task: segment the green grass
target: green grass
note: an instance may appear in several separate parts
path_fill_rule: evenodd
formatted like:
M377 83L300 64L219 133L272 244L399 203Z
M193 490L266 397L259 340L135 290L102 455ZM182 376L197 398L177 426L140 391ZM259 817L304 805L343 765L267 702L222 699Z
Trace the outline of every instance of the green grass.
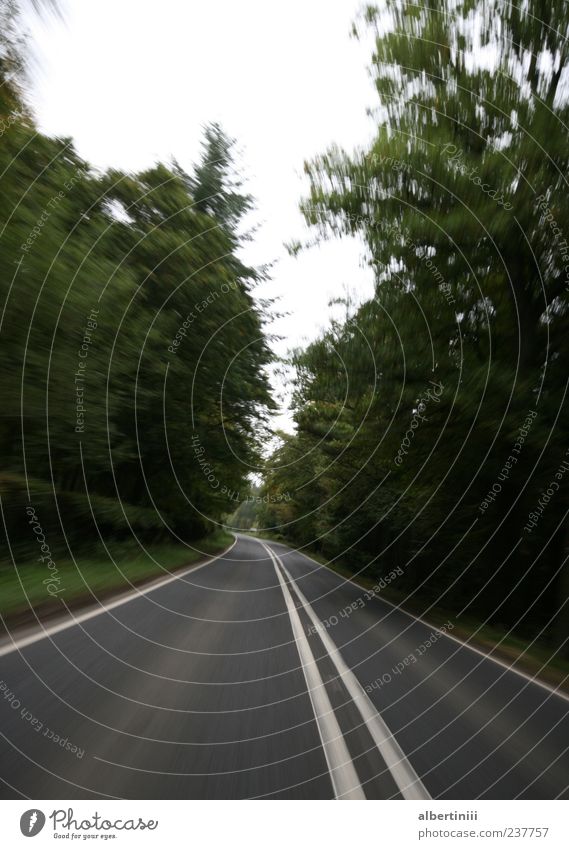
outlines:
M563 690L569 693L569 660L557 656L552 658L552 649L545 644L536 642L528 649L528 641L493 626L483 625L477 620L464 615L458 618L455 612L436 606L425 612L426 603L415 599L410 599L393 587L389 586L380 592L382 597L406 611L420 617L434 627L440 626L449 621L453 623L452 635L465 642L514 666L515 668ZM300 552L331 569L338 574L350 580L365 589L370 589L377 583L377 579L364 575L356 575L342 564L332 563L321 555L308 549L300 548ZM277 533L256 533L251 535L291 545L292 544Z
M72 606L94 601L93 597L102 598L148 580L166 575L170 571L198 562L207 556L221 552L231 544L233 536L225 531L220 530L194 543L194 550L182 545L172 544L145 545L146 553L137 544L112 541L107 544L110 554L101 546L75 556L75 563L71 560L56 560L59 580L58 587L63 588L56 597L50 596L43 582L50 574L46 566L37 560L37 552L33 551L26 557L18 557L16 570L13 564L4 562L0 564L0 612L5 620L15 622L34 618L31 608L41 615L62 609L62 599L67 605Z

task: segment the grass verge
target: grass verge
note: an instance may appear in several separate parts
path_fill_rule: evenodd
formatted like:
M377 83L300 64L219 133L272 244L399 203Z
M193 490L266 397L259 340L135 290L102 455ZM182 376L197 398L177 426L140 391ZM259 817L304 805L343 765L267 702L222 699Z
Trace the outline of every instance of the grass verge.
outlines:
M176 544L145 545L145 551L137 544L114 541L107 543L108 551L102 546L76 556L75 560L57 560L57 565L60 591L57 596L50 596L44 583L50 573L33 552L27 559L19 558L16 569L11 562L0 564L0 613L6 624L11 626L48 617L64 609L64 603L69 607L79 607L166 575L171 572L199 562L208 556L223 552L231 543L234 537L225 531L219 530L204 538L195 542L192 548Z

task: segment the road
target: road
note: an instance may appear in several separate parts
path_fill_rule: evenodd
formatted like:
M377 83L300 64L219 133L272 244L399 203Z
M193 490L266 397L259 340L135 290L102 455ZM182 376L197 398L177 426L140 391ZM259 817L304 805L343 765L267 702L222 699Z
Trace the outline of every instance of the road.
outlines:
M460 799L569 798L569 700L444 635L379 598L365 599L365 591L287 546L239 535L232 549L211 563L187 571L153 589L136 592L130 600L78 615L70 627L54 626L0 647L0 761L4 798L60 799L89 798L143 798Z

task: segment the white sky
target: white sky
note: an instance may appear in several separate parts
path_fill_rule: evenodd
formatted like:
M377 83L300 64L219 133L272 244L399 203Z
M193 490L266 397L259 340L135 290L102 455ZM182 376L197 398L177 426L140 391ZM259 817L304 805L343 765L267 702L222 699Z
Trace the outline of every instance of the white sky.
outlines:
M352 240L329 242L294 259L287 256L282 244L307 233L297 206L308 185L302 174L303 162L335 142L349 150L367 141L373 128L365 108L377 103L367 71L370 55L369 45L350 38L350 27L362 4L356 0L223 0L63 0L63 19L31 19L32 46L37 59L32 100L41 129L50 134L72 136L80 154L97 166L137 170L174 156L187 171L198 160L203 123L218 120L229 134L237 138L248 187L257 200L257 220L263 224L247 257L258 263L276 261L272 281L262 293L281 297L279 308L291 315L276 321L270 330L286 337L276 348L283 355L289 347L312 337L326 324L329 298L340 295L346 286L363 296L372 293L371 272L360 265L361 247ZM288 416L282 416L277 425L287 427Z

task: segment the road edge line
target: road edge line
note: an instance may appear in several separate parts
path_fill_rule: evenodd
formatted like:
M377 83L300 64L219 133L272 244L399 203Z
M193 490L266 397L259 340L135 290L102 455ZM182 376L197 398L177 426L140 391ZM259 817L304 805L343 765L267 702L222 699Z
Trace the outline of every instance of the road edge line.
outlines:
M164 578L159 578L145 586L131 590L106 604L100 603L99 607L74 616L70 608L71 618L64 621L50 625L20 638L12 638L11 633L7 632L10 640L0 644L0 657L3 657L15 651L19 651L26 647L98 616L150 593L174 581L184 577L212 563L229 553L238 542L235 536L234 541L228 548L216 555L202 562Z
M499 658L495 657L449 633L441 631L439 627L408 611L378 594L377 600L388 605L411 619L420 623L431 630L435 630L443 636L453 641L459 645L500 666L506 670L523 678L533 684L564 700L569 702L569 694L523 671L515 668ZM361 586L351 579L337 572L329 566L316 560L298 549L288 548L292 553L296 553L318 566L326 569L341 580L351 584L359 590L366 591L366 587ZM253 536L248 538L255 539ZM285 543L276 543L285 545Z

